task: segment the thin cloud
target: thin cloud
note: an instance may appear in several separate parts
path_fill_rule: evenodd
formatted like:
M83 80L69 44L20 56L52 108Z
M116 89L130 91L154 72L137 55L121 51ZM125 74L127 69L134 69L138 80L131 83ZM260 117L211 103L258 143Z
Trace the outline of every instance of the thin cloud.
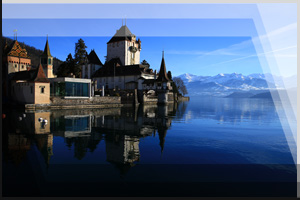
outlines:
M296 44L295 46L286 47L281 49L277 49L272 51L267 52L258 54L253 54L251 55L238 58L225 61L214 64L209 65L205 66L205 67L218 65L223 64L229 63L242 60L247 59L252 57L269 56L273 56L277 57L277 53L276 55L273 55L273 53L281 51L284 51L290 49L297 48ZM280 54L285 56L288 57L297 57L297 56L293 54L290 55L286 54L288 55Z
M243 41L243 42L231 45L226 48L223 48L208 52L201 54L200 58L204 56L210 56L208 55L218 56L225 55L234 56L238 56L253 57L253 55L247 56L247 54L241 52L248 49L256 43L260 43L262 44L268 42L269 38L284 34L285 33L291 31L293 31L297 29L297 23L294 23L275 30L269 33L256 37L254 37L251 39ZM285 55L285 57L293 57L297 55L295 55Z
M173 50L169 50L168 49L167 54L182 55L203 55L207 53L208 52L202 51L183 51Z

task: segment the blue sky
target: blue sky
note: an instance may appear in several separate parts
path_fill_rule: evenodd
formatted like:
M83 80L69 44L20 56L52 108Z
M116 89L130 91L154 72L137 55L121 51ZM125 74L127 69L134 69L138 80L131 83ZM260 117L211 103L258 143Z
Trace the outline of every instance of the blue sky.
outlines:
M243 5L235 4L229 5L215 4L190 5L186 4L178 5L143 5L139 4L127 5L119 4L115 5L111 4L100 5L96 4L71 4L67 5L61 4L44 5L38 4L20 5L4 4L2 25L3 35L12 37L14 28L18 30L18 40L26 43L39 49L43 49L47 33L49 37L49 41L52 55L64 61L69 53L74 54L75 42L82 37L86 43L88 52L94 48L102 63L106 54L106 43L122 25L122 18L126 17L129 30L142 40L141 62L144 58L149 62L152 68L158 70L161 59L161 51L165 51L167 70L171 70L174 76L186 73L190 73L198 75L215 75L219 73L231 73L235 72L245 74L270 72L266 67L262 71L262 57L266 51L258 45L254 45L252 40L257 41L265 31L262 23L257 23L261 13L255 4ZM272 29L277 29L284 25L285 21L281 19L276 25ZM287 15L288 8L281 6L282 14ZM294 10L292 15L286 22L287 23L293 22ZM293 67L288 74L296 73ZM136 9L140 12L131 12ZM288 58L289 55L283 55Z
M145 59L148 61L153 69L159 70L163 49L165 52L165 59L167 67L167 70L171 70L173 75L176 76L184 73L188 73L200 75L215 75L219 73L231 73L236 72L245 74L256 73L262 73L262 71L258 60L256 56L238 61L229 61L245 56L255 54L255 50L250 41L247 48L240 47L234 48L234 44L243 44L251 39L248 37L140 37L142 42L141 61ZM80 37L53 37L49 37L49 42L51 53L54 56L64 61L70 52L74 56L75 44ZM104 63L106 54L106 44L110 38L108 37L81 37L85 41L88 53L92 49L94 49L102 62ZM45 45L46 37L18 37L18 40L35 47L43 50Z
M249 29L248 33L255 34L255 29L251 20L240 20L208 19L204 20L188 19L127 19L127 25L132 32L141 39L142 43L141 60L147 60L153 69L159 70L162 52L164 49L166 61L167 70L171 70L174 76L185 73L189 73L199 75L215 75L219 73L231 73L236 72L245 74L256 73L263 73L257 57L252 57L248 59L236 62L227 62L229 61L244 56L256 54L254 46L251 43L251 37L243 36L232 37L228 36L223 37L217 36L198 36L197 32L201 32L203 28L209 28L215 31L219 31L223 29L238 26L246 33L245 29ZM83 38L86 44L88 53L92 49L94 49L103 63L106 55L106 44L114 33L122 24L122 19L110 19L94 20L82 19L78 20L74 19L57 19L53 20L41 19L7 19L3 21L3 32L4 36L10 36L9 30L17 29L20 35L17 39L39 49L44 49L47 28L48 29L49 41L52 55L64 61L69 53L74 54L75 44L79 38ZM173 28L175 33L178 26L195 35L188 36L180 35L168 36L168 32ZM33 36L29 36L39 31L45 32L45 37ZM236 48L231 47L239 44L248 41L247 45ZM72 36L65 36L69 34L72 30ZM52 35L64 35L62 36L50 36ZM86 36L91 34L96 36ZM79 26L84 28L77 28Z

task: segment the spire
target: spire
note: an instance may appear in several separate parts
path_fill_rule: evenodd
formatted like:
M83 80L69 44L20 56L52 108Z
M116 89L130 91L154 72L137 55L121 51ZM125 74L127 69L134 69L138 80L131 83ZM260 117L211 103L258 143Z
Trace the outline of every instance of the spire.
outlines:
M48 33L47 35L47 39L43 54L43 55L48 57L52 57L50 51L48 40Z
M159 137L160 144L159 142L161 149L161 157L162 159L163 149L164 151L165 138L167 133L166 129L162 128L161 127L158 131Z
M164 52L163 50L162 57L161 65L159 73L157 80L160 81L165 82L170 81L167 75L165 62L164 57Z

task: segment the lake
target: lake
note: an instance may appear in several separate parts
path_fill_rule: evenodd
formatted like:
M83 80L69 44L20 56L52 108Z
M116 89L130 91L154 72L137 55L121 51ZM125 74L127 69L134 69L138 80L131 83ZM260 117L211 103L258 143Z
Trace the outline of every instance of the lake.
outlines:
M284 130L285 125L280 114L284 110L270 99L238 99L207 97L191 97L190 102L182 102L163 106L151 105L127 106L120 108L102 109L60 110L26 112L22 110L10 110L3 108L6 117L2 120L3 148L3 196L296 196L296 167L291 151L296 148L290 137ZM47 123L43 122L46 118Z

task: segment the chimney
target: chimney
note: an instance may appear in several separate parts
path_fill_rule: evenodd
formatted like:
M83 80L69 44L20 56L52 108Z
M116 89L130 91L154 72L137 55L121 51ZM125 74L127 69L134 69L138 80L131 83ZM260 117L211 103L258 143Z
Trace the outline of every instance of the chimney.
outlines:
M154 78L156 81L156 76L157 74L155 69L154 74Z

